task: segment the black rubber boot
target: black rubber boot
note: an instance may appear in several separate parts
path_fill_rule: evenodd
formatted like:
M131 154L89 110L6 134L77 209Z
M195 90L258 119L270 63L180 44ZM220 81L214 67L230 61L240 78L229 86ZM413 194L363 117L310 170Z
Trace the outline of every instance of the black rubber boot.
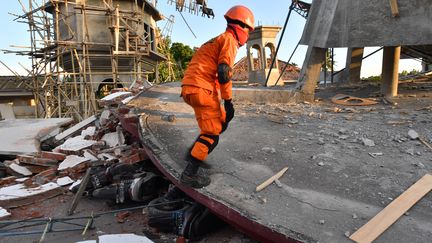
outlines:
M197 162L190 161L183 172L182 173L180 177L180 182L191 187L196 188L201 188L209 185L211 181L207 176L202 175L198 174L199 164L197 164Z
M191 151L193 147L193 145L188 151L186 155L185 160L189 162L193 162L197 164L200 167L206 169L210 169L212 168L211 164L208 163L204 161L199 160L195 158L191 155Z

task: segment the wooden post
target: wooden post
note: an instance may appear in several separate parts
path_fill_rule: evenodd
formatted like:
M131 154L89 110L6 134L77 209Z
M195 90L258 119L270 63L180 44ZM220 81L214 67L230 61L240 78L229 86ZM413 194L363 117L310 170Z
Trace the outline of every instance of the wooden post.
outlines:
M393 18L394 17L398 17L399 15L399 11L398 7L397 0L389 0L390 2L391 10Z
M393 97L397 96L398 92L398 83L399 79L398 72L401 47L384 47L383 55L382 74L382 83L381 88L382 94L386 97Z
M114 54L116 54L119 50L119 42L120 24L119 7L119 5L117 5L115 11L116 24L115 25L115 49Z

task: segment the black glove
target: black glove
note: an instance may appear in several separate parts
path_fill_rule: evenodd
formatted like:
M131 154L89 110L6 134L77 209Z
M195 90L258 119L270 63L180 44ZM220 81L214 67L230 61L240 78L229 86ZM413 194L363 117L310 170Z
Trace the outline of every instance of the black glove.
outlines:
M232 102L231 98L230 100L224 100L224 106L226 113L226 123L228 123L233 119L234 115L234 110L235 112Z

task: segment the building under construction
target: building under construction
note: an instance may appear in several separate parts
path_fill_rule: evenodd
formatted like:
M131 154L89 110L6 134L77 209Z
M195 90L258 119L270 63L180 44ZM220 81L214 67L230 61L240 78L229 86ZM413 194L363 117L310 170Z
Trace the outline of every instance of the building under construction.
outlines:
M98 109L97 98L103 96L108 90L119 87L128 88L147 79L148 74L156 71L159 62L165 60L164 56L157 52L157 31L156 22L164 18L157 9L154 1L136 0L49 0L37 5L35 1L30 1L28 8L22 4L26 12L15 20L27 23L29 27L31 46L30 51L18 53L31 56L32 64L30 75L33 80L37 117L72 117L77 120L81 120L95 113Z

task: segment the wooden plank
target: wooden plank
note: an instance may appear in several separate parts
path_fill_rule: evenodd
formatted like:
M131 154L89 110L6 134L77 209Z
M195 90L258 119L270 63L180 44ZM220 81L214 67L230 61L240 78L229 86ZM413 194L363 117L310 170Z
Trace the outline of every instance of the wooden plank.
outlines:
M392 15L394 17L398 17L399 15L398 5L397 0L390 0L390 3Z
M91 168L88 168L82 180L78 190L74 197L72 202L67 212L68 217L69 216L73 215L74 211L76 208L86 188L90 178L91 172Z
M353 234L349 237L352 240L360 243L371 242L374 240L396 221L418 201L424 196L432 190L432 174L427 174L424 176L392 202L385 208Z
M419 141L432 150L432 147L429 143L425 142L427 141L422 138L422 137L418 137Z
M258 192L262 190L269 185L274 181L278 179L285 173L288 168L289 167L286 167L284 168L276 174L268 179L264 182L258 186L256 188L256 192Z

